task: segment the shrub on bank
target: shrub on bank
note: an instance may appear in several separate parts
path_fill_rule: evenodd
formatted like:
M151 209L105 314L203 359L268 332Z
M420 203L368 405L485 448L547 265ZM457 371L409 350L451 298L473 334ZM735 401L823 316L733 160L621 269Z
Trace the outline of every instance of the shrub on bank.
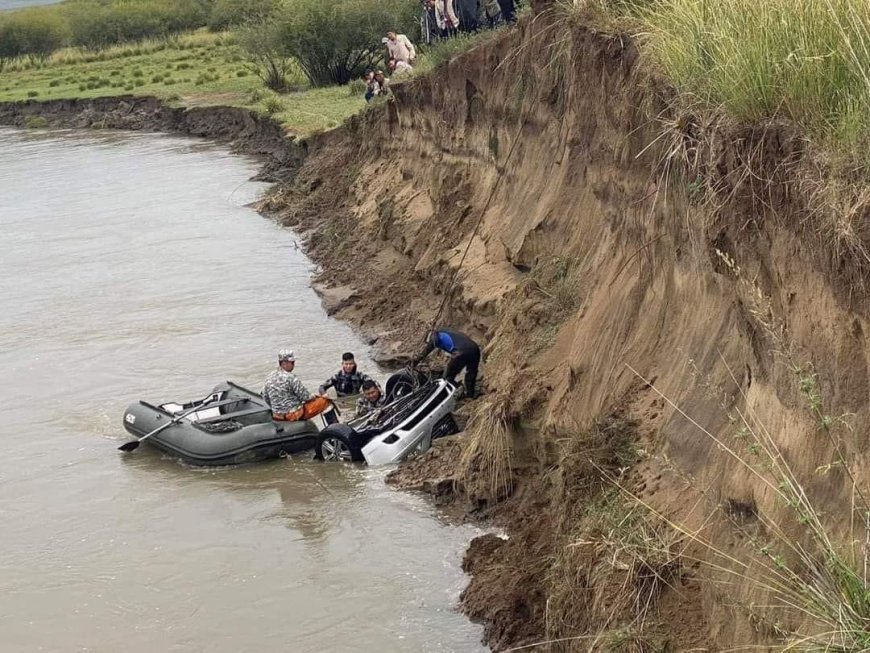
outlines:
M249 27L243 32L240 42L249 53L252 61L270 88L281 90L279 80L281 63L294 58L313 87L347 83L381 60L383 53L382 36L390 30L412 34L419 6L417 0L288 0L273 20Z
M10 60L19 57L30 57L36 59L44 59L64 44L67 35L66 26L56 11L49 8L35 8L0 15L0 69Z
M72 45L98 49L119 43L166 36L204 26L211 10L211 0L186 0L181 2L174 0L80 0L63 5L58 11L62 11L69 25Z

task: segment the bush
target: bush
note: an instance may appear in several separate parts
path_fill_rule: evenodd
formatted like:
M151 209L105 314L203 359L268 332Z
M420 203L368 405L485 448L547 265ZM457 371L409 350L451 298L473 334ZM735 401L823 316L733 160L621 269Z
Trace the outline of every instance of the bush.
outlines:
M419 3L415 0L356 0L352 3L345 0L289 0L277 21L277 39L282 51L296 59L312 85L344 84L360 76L382 58L384 50L380 40L386 32L391 30L413 34Z
M33 98L38 97L39 93L36 91L35 91L32 90L27 92L27 97L29 98Z
M287 77L294 66L294 61L281 39L281 29L276 23L264 23L247 27L240 31L238 35L239 41L246 52L255 71L267 87L277 92L283 92L287 90L289 85Z
M348 85L348 91L349 95L354 96L362 96L365 94L367 86L365 81L362 79L353 79Z
M216 0L209 16L207 25L210 30L217 32L248 23L262 23L276 11L279 5L278 0Z
M272 96L266 99L264 103L264 108L268 115L273 115L282 112L285 108L284 104L278 97Z
M187 0L183 2L172 0L80 0L64 4L62 8L70 27L72 44L92 49L99 49L118 43L140 40L151 37L162 37L204 26L210 10L210 0Z
M35 59L45 59L64 44L67 35L66 26L57 11L50 8L35 8L0 15L0 65L16 57L28 56Z

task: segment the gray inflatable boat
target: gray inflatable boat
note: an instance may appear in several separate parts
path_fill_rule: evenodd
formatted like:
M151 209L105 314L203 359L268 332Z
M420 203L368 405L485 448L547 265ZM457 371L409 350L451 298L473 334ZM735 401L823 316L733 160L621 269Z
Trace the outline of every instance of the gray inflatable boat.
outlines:
M123 422L126 430L134 437L140 438L171 422L175 422L144 441L189 464L200 466L217 466L254 462L299 453L314 448L320 428L313 421L286 422L273 420L270 408L265 403L260 394L229 381L215 387L211 394L204 399L186 403L167 403L155 405L142 401L132 404L126 409Z

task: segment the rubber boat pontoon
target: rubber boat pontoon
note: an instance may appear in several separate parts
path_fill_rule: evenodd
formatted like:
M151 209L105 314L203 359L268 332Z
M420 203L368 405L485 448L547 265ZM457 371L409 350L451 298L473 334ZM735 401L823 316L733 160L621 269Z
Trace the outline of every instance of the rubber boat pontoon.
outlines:
M314 448L322 425L311 421L287 422L273 420L270 409L265 403L260 394L228 381L217 386L207 398L189 403L167 403L155 405L142 401L129 405L124 414L124 427L133 437L140 438L174 420L178 422L147 438L146 442L187 463L200 466L215 466L254 462L298 453ZM192 411L180 418L186 411Z

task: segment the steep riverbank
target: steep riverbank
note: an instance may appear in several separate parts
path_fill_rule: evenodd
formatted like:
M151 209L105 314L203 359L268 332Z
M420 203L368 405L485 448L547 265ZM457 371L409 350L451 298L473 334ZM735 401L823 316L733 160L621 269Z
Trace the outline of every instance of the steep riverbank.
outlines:
M382 344L382 357L400 359L413 349L451 288L440 323L464 329L485 343L485 393L466 436L397 473L396 482L464 503L473 514L505 526L509 539L485 538L471 548L466 565L473 579L462 600L467 613L487 623L487 638L495 650L547 640L551 650L713 650L747 645L776 647L831 626L816 611L781 607L803 593L804 572L790 572L787 592L768 581L780 569L826 568L829 552L806 525L818 523L859 570L862 556L847 544L863 538L863 528L850 528L849 506L867 490L868 362L868 207L865 181L840 174L788 124L744 125L687 110L666 82L649 71L631 38L556 19L551 13L458 58L432 75L395 88L395 101L370 111L320 139L292 184L277 189L264 208L303 233L335 297L334 310ZM834 588L825 598L836 615L842 594ZM542 61L537 43L557 43Z
M771 569L825 570L828 562L810 526L818 516L837 542L860 541L849 510L867 489L866 436L870 422L870 363L868 359L868 204L865 181L837 173L788 124L742 125L685 110L666 83L648 70L629 36L605 33L543 15L423 77L395 87L395 99L314 140L307 156L261 207L305 236L331 312L359 326L387 360L400 360L414 349L449 289L440 323L462 328L485 344L484 386L466 437L451 440L392 477L401 485L422 489L504 526L509 538L484 537L471 547L465 565L474 578L462 598L467 613L487 623L486 637L495 650L549 640L551 650L717 650L750 645L776 647L800 634L830 628L811 611L791 610L768 578ZM792 496L791 478L816 511L813 516ZM811 554L807 561L788 547L797 543ZM542 58L537 43L558 43Z

